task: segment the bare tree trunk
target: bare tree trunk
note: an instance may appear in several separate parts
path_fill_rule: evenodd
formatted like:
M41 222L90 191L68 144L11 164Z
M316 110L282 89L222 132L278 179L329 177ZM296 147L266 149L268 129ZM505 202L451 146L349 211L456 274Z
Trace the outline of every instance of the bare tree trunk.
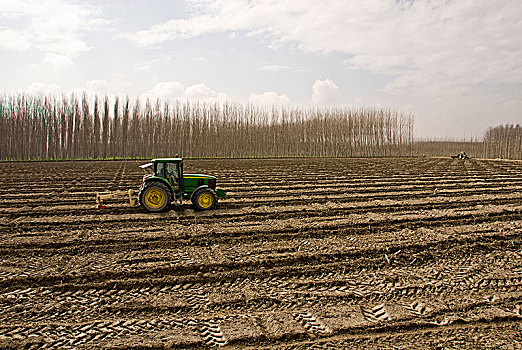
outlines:
M95 96L94 102L94 106L93 117L94 118L93 125L93 136L92 140L93 146L93 157L96 159L100 157L100 138L101 124L99 107L98 96Z
M109 135L110 125L109 110L109 106L108 97L105 97L103 105L104 106L103 110L102 125L102 151L103 159L107 159L109 151Z
M124 105L122 117L122 121L121 128L122 126L121 135L121 153L120 155L125 158L128 156L128 147L129 143L128 136L129 112L129 104L130 102L128 97L127 97Z

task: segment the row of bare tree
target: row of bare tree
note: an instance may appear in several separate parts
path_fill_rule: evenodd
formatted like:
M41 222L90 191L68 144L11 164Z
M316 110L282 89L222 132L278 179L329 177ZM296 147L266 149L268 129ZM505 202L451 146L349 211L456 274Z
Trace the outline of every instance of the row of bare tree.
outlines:
M159 157L177 154L187 157L260 157L283 156L397 156L410 154L413 140L413 117L385 109L363 109L353 110L341 108L323 109L269 109L237 104L153 104L136 100L101 97L70 97L36 96L20 94L0 97L0 159L89 159L122 157L127 158Z
M490 128L486 131L483 143L484 143L483 156L489 158L512 159L522 159L522 126L518 124L511 124L507 125L502 125Z

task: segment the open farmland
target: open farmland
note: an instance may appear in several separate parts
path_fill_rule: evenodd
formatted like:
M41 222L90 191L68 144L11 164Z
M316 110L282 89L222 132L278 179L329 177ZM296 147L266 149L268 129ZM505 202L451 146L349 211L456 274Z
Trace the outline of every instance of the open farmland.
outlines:
M0 163L0 347L111 348L156 348L327 349L475 348L513 349L522 347L522 162L429 158L392 158L384 159L185 160L185 171L217 175L219 187L228 190L228 198L220 201L218 211L194 212L188 205L159 214L146 214L123 203L109 204L109 209L97 210L93 199L95 191L138 188L143 174L139 161L119 161Z

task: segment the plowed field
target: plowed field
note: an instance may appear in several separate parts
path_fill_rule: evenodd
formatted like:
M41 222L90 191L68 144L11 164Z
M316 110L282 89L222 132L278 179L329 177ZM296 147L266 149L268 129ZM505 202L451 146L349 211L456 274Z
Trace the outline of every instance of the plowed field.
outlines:
M185 160L185 171L217 175L218 185L229 193L214 212L195 212L187 205L159 214L147 214L123 203L109 204L109 209L97 210L93 199L96 191L138 188L143 174L138 161L0 163L0 348L133 348L330 349L488 348L493 349L520 349L522 345L522 162L428 158L383 159Z

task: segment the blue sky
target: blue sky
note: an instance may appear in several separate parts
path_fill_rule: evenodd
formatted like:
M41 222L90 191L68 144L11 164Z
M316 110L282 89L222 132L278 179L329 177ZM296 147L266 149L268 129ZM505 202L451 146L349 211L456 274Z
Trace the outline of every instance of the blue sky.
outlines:
M488 126L522 121L522 2L515 0L424 0L410 1L376 0L357 1L347 0L260 0L114 1L82 0L71 1L57 0L0 0L0 92L62 93L82 92L168 100L213 101L227 100L264 105L311 107L321 106L385 107L414 115L416 137L446 138L479 137Z

